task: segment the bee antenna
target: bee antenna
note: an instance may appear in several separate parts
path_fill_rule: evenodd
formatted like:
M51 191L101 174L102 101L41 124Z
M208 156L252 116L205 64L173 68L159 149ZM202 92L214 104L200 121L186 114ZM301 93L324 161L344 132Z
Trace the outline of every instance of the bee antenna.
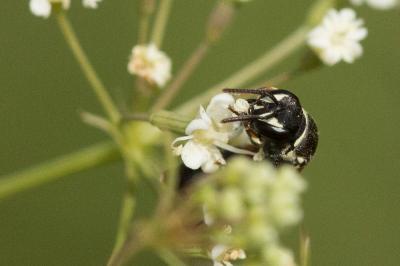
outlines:
M221 119L221 123L227 123L240 121L244 121L256 119L260 118L260 116L258 115L241 115L241 116L226 118L222 120Z

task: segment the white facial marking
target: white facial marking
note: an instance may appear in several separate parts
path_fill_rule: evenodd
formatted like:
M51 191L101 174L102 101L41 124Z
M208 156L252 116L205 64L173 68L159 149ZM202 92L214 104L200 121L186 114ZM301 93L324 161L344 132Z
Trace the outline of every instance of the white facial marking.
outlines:
M305 117L305 122L306 122L304 131L303 132L299 138L295 141L294 145L295 147L299 146L302 141L304 140L308 133L308 128L309 122L307 112L303 109L302 109L304 117Z
M265 96L267 97L263 97L262 100L263 101L269 103L273 103L273 101L269 98L271 97Z
M264 113L259 116L261 117L265 117L273 113L274 112L267 112L269 113Z
M283 128L283 125L276 119L278 118L273 117L271 118L266 120L267 123L275 127L279 128Z
M275 98L279 101L281 101L283 98L288 97L290 97L286 94L274 94Z

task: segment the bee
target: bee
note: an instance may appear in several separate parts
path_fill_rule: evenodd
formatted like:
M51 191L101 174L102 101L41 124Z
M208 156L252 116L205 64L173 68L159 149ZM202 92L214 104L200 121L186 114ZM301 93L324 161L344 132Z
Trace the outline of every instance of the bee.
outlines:
M237 110L231 105L230 110L237 116L224 119L220 122L227 123L241 121L252 143L257 146L262 157L270 161L276 166L284 164L290 164L296 167L300 171L310 161L316 150L318 142L318 130L315 122L302 106L297 96L287 90L271 88L243 89L225 88L223 92L234 94L247 94L259 96L254 99L246 99L248 106L248 110Z

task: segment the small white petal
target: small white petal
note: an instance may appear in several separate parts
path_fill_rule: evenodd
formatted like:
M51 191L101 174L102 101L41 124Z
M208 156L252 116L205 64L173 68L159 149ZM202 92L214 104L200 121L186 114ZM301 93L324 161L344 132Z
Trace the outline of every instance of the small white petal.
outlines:
M229 106L234 104L235 102L233 96L227 93L222 93L213 97L207 107L207 113L214 121L218 123L223 119L231 116L233 114L228 110Z
M393 8L394 8L400 4L400 1L398 0L350 0L352 4L356 5L360 5L364 3L368 4L370 7L381 10L387 10Z
M356 13L351 8L345 8L339 11L333 10L328 11L322 23L310 32L308 38L308 44L316 53L325 64L329 65L333 65L343 60L344 61L350 63L362 55L362 49L359 49L360 46L359 42L367 36L367 29L363 27L363 21L356 18Z
M208 146L209 158L206 162L205 161L201 167L201 168L204 173L212 173L218 170L220 166L221 165L225 165L226 163L220 151L216 148L212 146Z
M239 98L239 99L236 100L233 106L233 109L236 111L240 113L248 113L250 106L250 105L247 100Z
M46 18L50 16L51 12L51 5L49 1L47 0L30 0L29 6L31 11L34 15Z
M211 257L214 261L215 260L225 252L228 248L224 245L217 245L213 247L211 251Z
M206 111L203 106L200 106L199 111L200 118L206 122L206 123L211 125L212 123L211 119L209 115Z
M82 2L83 6L87 8L96 9L98 6L99 2L103 1L101 0L83 0Z
M172 64L170 59L165 53L161 51L153 44L147 45L138 45L133 48L128 66L128 72L132 74L138 75L150 83L155 84L159 87L163 87L169 80L171 76L171 68Z
M200 144L195 142L196 141L189 140L184 146L182 149L181 156L183 162L185 166L189 168L194 170L198 169L209 160L210 156L210 155L206 147Z
M210 128L210 124L206 121L202 119L194 119L188 124L185 130L185 132L187 135L191 135L194 131L199 130L207 130Z

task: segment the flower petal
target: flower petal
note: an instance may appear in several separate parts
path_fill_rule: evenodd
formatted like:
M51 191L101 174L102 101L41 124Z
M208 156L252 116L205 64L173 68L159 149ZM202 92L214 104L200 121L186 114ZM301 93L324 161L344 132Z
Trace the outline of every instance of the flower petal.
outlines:
M229 106L234 104L235 100L232 95L231 95L227 93L222 93L213 97L207 107L206 111L209 116L215 121L213 122L219 122L223 119L232 116L232 114L228 108Z
M51 5L49 1L47 0L30 0L29 6L31 11L34 15L39 16L44 18L48 18L50 16L51 12Z
M188 124L185 130L185 132L187 135L191 135L194 131L199 130L207 130L210 128L210 124L206 121L202 119L194 119Z
M194 141L191 140L186 143L182 149L181 156L183 162L185 166L189 168L194 170L198 169L210 159L210 155L206 147Z

